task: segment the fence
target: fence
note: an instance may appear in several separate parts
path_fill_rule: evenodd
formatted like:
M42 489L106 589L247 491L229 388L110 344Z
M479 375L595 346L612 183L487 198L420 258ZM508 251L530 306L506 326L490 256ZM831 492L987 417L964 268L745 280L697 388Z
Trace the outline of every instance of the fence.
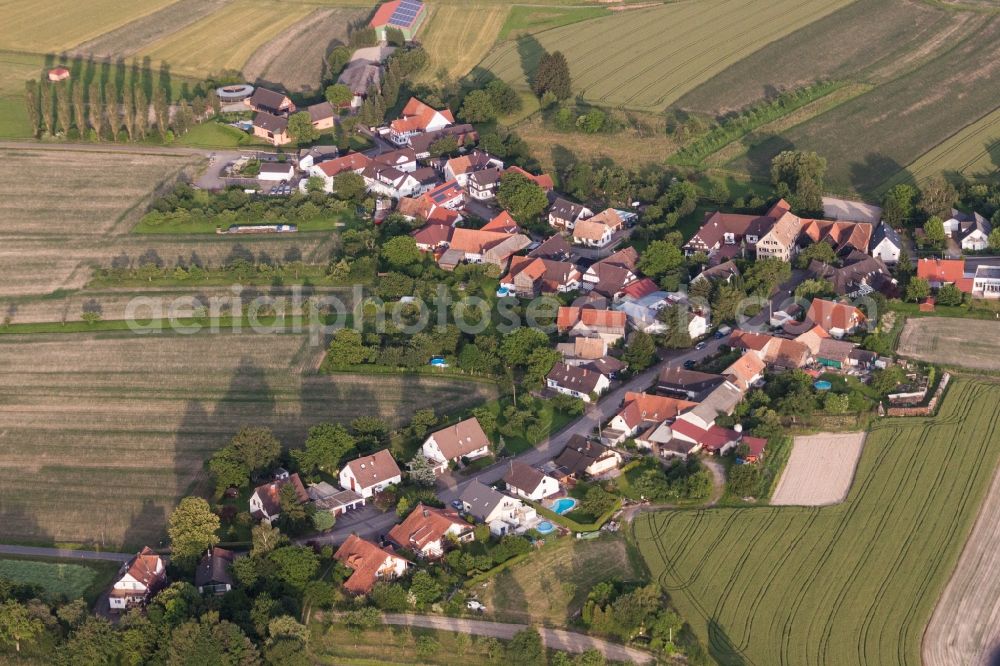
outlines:
M934 394L925 406L913 407L895 407L889 408L886 412L887 416L895 417L918 416L929 416L933 414L940 399L950 380L950 373L945 372L942 376L940 383Z

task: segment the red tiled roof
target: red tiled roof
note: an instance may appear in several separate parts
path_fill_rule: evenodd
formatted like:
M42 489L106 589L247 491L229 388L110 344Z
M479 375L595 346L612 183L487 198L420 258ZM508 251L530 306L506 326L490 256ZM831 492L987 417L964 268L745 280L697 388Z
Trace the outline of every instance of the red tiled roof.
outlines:
M517 166L511 166L506 169L505 173L517 173L531 180L540 187L548 191L553 190L554 184L552 177L546 174L534 175Z
M326 176L332 177L347 171L356 171L367 167L371 162L370 158L362 153L350 153L350 154L330 160L324 161L316 165Z
M947 259L920 259L917 264L917 276L921 278L936 282L948 282L956 284L963 279L965 262L960 259L955 260Z
M503 211L485 224L480 230L485 231L501 231L507 233L519 233L520 229L517 223L508 212Z
M402 111L401 118L391 122L389 127L398 132L425 131L436 114L440 113L449 123L454 123L453 113L447 108L439 111L412 96Z
M865 320L864 314L857 308L851 305L817 298L813 300L806 318L827 331L834 329L850 330Z
M429 544L442 539L452 526L458 526L464 531L471 530L472 526L462 520L458 513L452 510L437 509L420 503L413 510L402 522L391 529L388 534L388 538L394 543L401 547L421 551Z
M638 299L659 290L658 286L652 279L644 277L624 287L622 291L625 295Z
M161 557L148 547L144 547L128 564L127 574L150 589L154 588L165 579L165 571Z
M352 533L336 552L334 557L354 572L344 583L344 588L349 592L356 594L367 594L378 579L378 573L388 557L404 560L389 549L382 548Z
M348 462L344 467L349 469L362 488L374 486L390 478L401 476L401 472L395 460L386 448L371 455L365 456Z
M727 444L739 439L740 433L714 425L705 431L689 421L677 420L671 426L672 430L702 445L705 450L712 452L718 451Z
M583 308L572 306L561 306L557 313L557 329L562 330L568 330L580 322L589 327L595 327L624 331L626 323L626 314L620 311L608 310L600 310L592 308Z

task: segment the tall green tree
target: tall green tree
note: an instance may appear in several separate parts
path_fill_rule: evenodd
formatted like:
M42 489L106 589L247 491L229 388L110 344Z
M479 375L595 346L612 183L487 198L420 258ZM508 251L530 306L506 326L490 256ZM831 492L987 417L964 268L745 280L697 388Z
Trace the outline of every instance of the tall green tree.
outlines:
M330 104L336 108L349 104L353 98L353 94L348 86L341 84L334 84L327 87L325 91L325 97Z
M173 560L184 566L194 564L208 548L219 542L218 531L221 523L219 517L211 511L209 504L204 499L197 497L185 497L171 514L168 523L168 533L170 540Z
M291 115L288 120L288 134L295 140L300 143L307 143L317 138L318 134L312 122L309 112L305 111L301 111Z
M544 190L535 183L521 174L517 173L505 173L501 177L497 192L497 201L506 210L520 223L525 224L537 219L548 205L548 199Z
M627 344L623 355L623 359L628 365L630 370L636 371L640 371L648 367L654 363L656 359L656 346L652 336L642 331L634 331L630 337Z
M55 131L55 126L53 88L52 84L46 81L42 81L40 89L40 100L41 116L45 132L50 135L53 135Z
M239 460L243 461L247 468L252 472L267 470L275 464L281 452L281 444L268 427L251 427L247 426L240 429L229 444Z
M38 136L40 121L40 105L39 86L38 81L34 79L30 79L25 82L25 101L29 122L31 125L33 135Z
M683 265L684 259L683 254L677 246L667 241L661 240L655 240L650 243L640 256L638 267L643 273L655 280L660 278Z
M308 473L318 470L334 475L339 468L341 460L350 452L355 449L357 442L343 426L325 423L310 427L304 448L295 450L292 454L302 470Z
M483 90L474 90L465 96L460 112L460 117L467 122L472 123L478 123L493 121L497 115L497 111L489 94Z
M117 88L114 80L110 80L105 84L104 91L104 110L108 127L113 140L117 141L118 135L121 129L121 119Z
M922 185L920 194L919 207L926 215L946 218L950 216L950 212L958 198L958 194L955 188L946 180L942 177L934 177Z
M9 600L0 605L0 642L13 645L16 652L20 653L22 643L34 640L44 632L44 626L40 620L32 616L24 605L13 600Z
M883 197L883 218L890 226L897 227L909 221L914 211L914 203L919 192L913 186L906 184L897 184L888 190Z
M82 81L75 81L72 85L71 90L72 104L74 116L74 121L79 135L82 139L87 133L86 110L84 99L84 91Z
M779 196L787 199L793 208L799 212L821 214L823 209L822 200L825 173L827 166L826 159L811 151L795 151L789 150L780 153L771 160L771 178Z
M352 55L352 51L349 47L342 45L338 45L332 49L330 53L327 57L327 62L330 78L336 79L350 60Z
M550 93L560 100L567 99L572 96L571 76L567 60L561 52L556 51L551 53L544 53L541 57L532 80L532 89L536 96L541 97L546 93Z

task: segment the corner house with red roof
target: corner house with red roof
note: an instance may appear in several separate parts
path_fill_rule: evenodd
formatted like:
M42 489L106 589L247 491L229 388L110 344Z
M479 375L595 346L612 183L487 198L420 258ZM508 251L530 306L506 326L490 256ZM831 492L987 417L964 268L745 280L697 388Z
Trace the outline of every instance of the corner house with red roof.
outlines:
M399 29L407 41L411 41L426 18L427 10L424 4L419 0L395 0L381 4L368 25L375 30L377 38L381 41L387 41L387 29L392 28Z
M400 118L392 121L388 128L388 137L394 144L402 146L409 145L411 138L421 134L439 131L454 124L454 118L451 109L437 110L414 97L408 101L403 110Z
M115 583L109 595L109 606L112 611L124 610L134 606L143 605L162 588L166 586L166 571L164 559L145 546L138 554L122 566L118 579Z

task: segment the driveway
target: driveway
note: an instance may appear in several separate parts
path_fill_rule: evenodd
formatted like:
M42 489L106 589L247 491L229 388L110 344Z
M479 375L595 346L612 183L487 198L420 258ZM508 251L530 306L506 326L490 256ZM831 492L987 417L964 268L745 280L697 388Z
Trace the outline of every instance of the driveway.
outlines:
M408 614L385 614L382 621L386 624L426 628L492 637L503 640L509 640L518 632L525 629L528 625L484 621L472 619ZM645 651L613 643L587 635L558 629L538 628L546 648L559 650L572 653L580 653L593 649L599 650L608 660L630 663L651 663L654 657Z

